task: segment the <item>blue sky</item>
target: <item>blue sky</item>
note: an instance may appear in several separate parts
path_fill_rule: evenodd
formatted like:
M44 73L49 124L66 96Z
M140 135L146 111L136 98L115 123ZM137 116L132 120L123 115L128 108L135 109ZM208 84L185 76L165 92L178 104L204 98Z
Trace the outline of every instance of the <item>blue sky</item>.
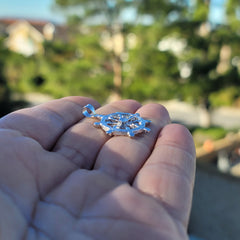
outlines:
M52 7L54 2L54 0L0 0L0 18L3 17L21 17L37 19L44 19L51 20L57 22L63 22L64 20L64 16L60 13L55 12L57 11L53 11ZM211 21L216 23L220 23L223 21L224 17L224 7L223 7L226 0L211 0L211 6L210 19Z
M0 17L21 17L37 19L44 19L63 22L65 20L64 19L63 15L52 10L52 6L54 2L54 0L0 0Z
M217 24L219 24L225 21L226 20L225 17L225 9L224 7L226 0L211 0L210 13L210 17L209 15L210 21L211 21Z

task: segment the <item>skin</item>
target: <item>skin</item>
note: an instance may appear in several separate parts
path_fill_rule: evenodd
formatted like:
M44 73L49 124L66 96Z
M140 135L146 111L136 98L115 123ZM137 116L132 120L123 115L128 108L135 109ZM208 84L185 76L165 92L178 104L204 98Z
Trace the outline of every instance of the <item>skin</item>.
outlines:
M125 100L112 103L101 107L95 100L81 97L68 97L63 99L56 100L31 108L16 111L0 119L0 239L53 240L105 240L112 239L116 240L129 239L174 240L188 239L186 232L191 204L195 170L195 149L191 135L185 127L175 124L170 124L170 120L167 110L159 104L149 104L142 106L137 102L132 100ZM86 118L82 115L82 107L89 103L93 104L99 114L108 114L114 112L121 112L140 113L141 117L152 121L149 126L151 132L132 138L124 136L109 137L102 130L92 126L96 119Z

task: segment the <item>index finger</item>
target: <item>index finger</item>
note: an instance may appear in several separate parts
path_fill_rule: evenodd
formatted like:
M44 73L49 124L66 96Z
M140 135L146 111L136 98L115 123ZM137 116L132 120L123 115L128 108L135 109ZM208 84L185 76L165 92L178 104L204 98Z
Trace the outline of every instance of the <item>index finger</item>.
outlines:
M15 130L26 136L36 140L47 150L49 150L53 147L57 140L66 130L84 117L82 113L82 107L89 103L95 106L96 108L100 106L98 102L92 99L85 97L76 96L72 97L68 97L51 101L34 107L20 110L11 113L0 119L0 128L4 129L8 129Z

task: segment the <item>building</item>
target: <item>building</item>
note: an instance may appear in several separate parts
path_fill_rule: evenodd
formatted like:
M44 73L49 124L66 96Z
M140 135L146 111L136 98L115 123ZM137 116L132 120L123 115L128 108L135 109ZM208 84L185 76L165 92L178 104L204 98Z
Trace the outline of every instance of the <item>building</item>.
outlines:
M12 51L22 54L26 56L31 56L31 55L44 52L43 45L44 39L44 35L30 24L30 23L25 20L21 20L16 22L15 22L7 27L6 30L8 36L5 41L5 46Z
M44 53L44 49L43 45L44 41L51 41L57 38L62 39L60 40L66 41L66 37L68 36L66 27L54 25L53 23L46 21L29 20L19 19L0 19L0 35L6 37L5 46L12 51L22 54L25 56L30 56L36 54L40 54Z

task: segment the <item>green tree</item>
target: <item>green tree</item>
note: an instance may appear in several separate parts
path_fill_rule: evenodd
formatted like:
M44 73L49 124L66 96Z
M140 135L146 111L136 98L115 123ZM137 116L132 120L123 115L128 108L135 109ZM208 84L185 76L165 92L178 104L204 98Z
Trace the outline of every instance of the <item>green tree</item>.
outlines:
M163 26L156 23L149 26L139 25L134 27L131 34L137 38L137 42L136 47L129 50L129 60L123 65L125 70L124 75L125 81L123 87L123 96L126 98L133 98L143 102L147 99L155 100L168 99L175 97L177 95L179 82L177 63L177 57L171 52L163 52L159 51L158 46L159 42L164 36ZM126 63L127 69L125 66Z
M127 36L130 25L136 25L138 19L138 23L142 23L144 16L152 17L152 21L158 21L158 24L163 24L171 19L171 16L175 15L175 17L184 15L186 5L185 1L147 0L102 0L98 1L90 0L55 0L57 5L64 9L74 6L79 8L81 22L88 22L97 23L97 20L104 18L103 22L105 25L104 31L107 32L107 38L103 40L108 43L107 49L111 51L112 67L114 75L113 79L114 85L115 93L120 94L124 86L123 81L124 74L123 71L123 57L124 53L128 53L128 48L126 42L126 36ZM127 11L133 11L134 21L132 20L130 24L126 24L124 17Z
M9 80L7 72L9 72L8 67L8 61L11 55L12 55L4 46L4 38L0 38L0 117L1 117L17 108L26 106L26 102L25 101L12 99L13 91L11 84Z
M175 22L169 29L169 31L175 31L187 40L187 48L183 55L178 58L179 63L181 61L189 66L191 74L183 79L182 83L182 93L185 99L199 103L208 104L211 95L225 88L238 87L239 85L239 74L237 65L238 65L236 57L240 54L239 48L237 48L237 44L240 40L236 25L239 20L237 17L237 0L233 6L234 1L229 0L227 6L227 21L220 25L211 25L208 18L209 16L210 1L202 1L198 0L188 18L183 21ZM236 62L232 61L235 56Z
M122 82L122 64L121 55L125 49L123 38L123 26L120 17L121 12L130 5L132 1L113 1L109 0L104 1L102 0L98 1L74 0L56 0L56 4L62 8L67 8L72 6L76 6L83 11L81 11L82 15L80 19L87 21L98 21L93 19L95 17L100 19L105 17L106 28L109 34L108 39L105 39L105 41L109 41L109 45L112 45L110 49L112 56L112 67L114 74L114 85L116 93L120 94ZM70 20L74 20L79 19L79 17L71 17ZM115 42L118 41L118 43Z
M231 26L232 30L239 31L240 17L240 2L237 0L227 0L226 9L227 17L227 21L230 26Z
M10 97L10 90L7 83L6 79L4 75L4 57L3 59L4 54L1 54L0 57L0 117L4 115L10 111L11 110ZM3 46L3 39L0 39L0 50L1 52L6 54L6 51L4 51Z

